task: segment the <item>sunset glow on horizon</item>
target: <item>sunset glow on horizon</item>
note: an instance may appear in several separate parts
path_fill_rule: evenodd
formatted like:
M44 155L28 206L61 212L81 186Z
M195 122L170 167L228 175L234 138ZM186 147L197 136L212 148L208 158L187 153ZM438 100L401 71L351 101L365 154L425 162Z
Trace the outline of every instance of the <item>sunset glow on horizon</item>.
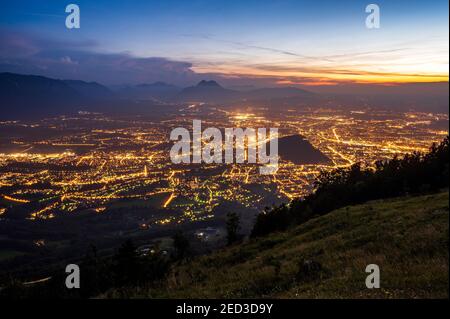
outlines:
M275 86L282 85L334 85L350 83L365 84L385 84L448 82L449 68L448 1L377 1L381 11L381 28L371 30L365 26L367 1L360 0L336 2L325 0L319 4L308 0L259 1L249 0L239 3L224 1L132 1L125 6L120 1L77 1L81 11L81 29L69 31L64 25L66 15L64 5L32 0L5 4L0 15L0 66L2 71L41 75L59 78L72 78L116 85L162 81L179 85L193 85L203 78L223 80L229 85Z

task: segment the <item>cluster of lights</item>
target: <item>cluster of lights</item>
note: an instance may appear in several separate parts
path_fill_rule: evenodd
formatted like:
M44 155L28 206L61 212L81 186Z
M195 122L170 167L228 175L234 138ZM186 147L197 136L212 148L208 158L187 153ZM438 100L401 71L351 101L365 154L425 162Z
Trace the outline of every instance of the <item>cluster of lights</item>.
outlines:
M362 160L369 166L376 160L391 158L393 154L427 150L431 142L438 142L449 132L432 128L432 121L448 120L448 116L442 114L408 113L384 121L390 114L374 114L384 120L370 120L373 111L362 110L342 111L321 109L305 111L292 110L270 120L260 112L238 112L216 109L217 117L204 122L210 127L278 127L284 130L284 134L301 134L333 161L328 165L297 165L281 160L277 174L269 176L260 175L254 165L210 165L199 167L173 165L162 146L167 143L169 128L182 127L197 117L197 106L183 110L185 115L145 127L148 123L137 121L119 123L129 127L118 129L94 129L78 135L61 137L31 143L24 140L13 140L12 144L23 147L25 151L12 153L0 153L0 166L4 172L0 177L1 198L12 205L28 204L32 202L52 203L37 211L30 212L30 220L53 218L59 212L75 212L80 209L90 209L97 214L106 213L111 202L128 199L147 200L167 194L158 208L183 212L176 218L172 216L154 222L159 225L212 218L212 212L222 201L237 202L246 207L259 209L267 204L264 193L275 195L281 200L306 196L311 190L311 185L321 171L350 166ZM50 127L58 130L58 124L49 120L34 127ZM7 169L11 165L29 164L22 172ZM39 153L36 149L41 146L61 150L48 153ZM263 185L263 193L253 192L250 187L254 184ZM95 120L110 123L115 121L96 114ZM80 147L84 150L79 156L75 150ZM5 214L7 208L0 208L0 215ZM66 123L77 118L65 118ZM23 125L18 122L12 123L6 125ZM15 191L5 191L10 187L14 187ZM43 170L42 166L50 167Z

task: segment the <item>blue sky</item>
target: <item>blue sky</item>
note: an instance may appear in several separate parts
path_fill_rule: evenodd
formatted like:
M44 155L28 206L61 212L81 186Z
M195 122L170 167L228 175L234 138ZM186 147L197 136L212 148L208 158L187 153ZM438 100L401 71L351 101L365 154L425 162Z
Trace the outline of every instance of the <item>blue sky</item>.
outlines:
M186 82L198 80L200 74L211 74L232 78L283 83L332 83L336 81L384 81L401 81L429 81L448 76L448 0L422 1L391 0L375 1L381 7L381 28L376 30L365 28L365 7L371 1L349 0L338 1L264 0L224 1L206 0L123 1L107 0L85 1L56 1L16 0L2 4L0 15L0 31L4 41L0 46L0 69L35 72L56 76L80 76L84 79L107 80L114 72L110 66L108 77L101 77L97 73L105 70L101 68L91 74L86 70L89 59L85 54L92 53L98 62L103 54L112 60L126 57L131 60L139 59L133 66L157 68L158 61L166 64L148 79L142 73L133 80L132 72L114 82L149 81L158 75L173 82ZM70 3L79 4L81 11L81 30L69 30L65 28L65 6ZM17 52L11 48L18 44L24 48L32 48L28 54L21 50L22 62L17 61ZM73 62L71 70L51 64L51 60Z

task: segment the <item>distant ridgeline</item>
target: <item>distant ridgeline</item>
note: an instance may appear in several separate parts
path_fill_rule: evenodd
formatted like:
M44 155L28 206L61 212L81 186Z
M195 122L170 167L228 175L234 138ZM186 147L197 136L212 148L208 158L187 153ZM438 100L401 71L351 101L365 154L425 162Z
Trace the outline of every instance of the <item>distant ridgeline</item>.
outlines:
M11 73L0 73L0 100L2 104L0 111L0 119L19 119L28 118L32 119L39 118L43 116L70 115L75 113L96 101L112 98L113 94L109 89L95 82L87 82L71 80L58 80L40 76L15 74Z
M433 145L427 154L418 153L408 154L402 158L396 157L390 160L376 162L376 169L363 168L359 163L347 168L343 168L321 174L315 184L315 191L310 195L302 199L293 200L290 204L267 210L258 216L252 232L253 237L263 236L273 232L285 230L291 226L303 223L315 216L323 215L339 208L372 200L415 194L434 192L449 186L449 139L448 137L439 145Z

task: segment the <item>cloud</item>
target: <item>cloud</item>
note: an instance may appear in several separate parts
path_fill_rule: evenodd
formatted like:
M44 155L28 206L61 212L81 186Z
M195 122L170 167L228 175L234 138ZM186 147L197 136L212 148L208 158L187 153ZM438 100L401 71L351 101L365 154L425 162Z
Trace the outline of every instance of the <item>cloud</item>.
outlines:
M79 79L87 81L94 81L110 85L131 84L147 82L164 81L184 85L198 80L202 77L191 70L193 64L186 62L174 61L161 57L137 57L127 53L106 53L96 52L97 43L89 40L85 41L71 42L52 39L45 39L35 35L19 33L11 33L0 30L0 71L42 75L56 78L73 79Z
M87 81L94 81L108 85L138 84L162 81L182 86L190 86L201 80L216 80L228 87L270 87L282 85L327 85L327 86L347 83L410 82L416 81L429 82L448 81L448 74L423 72L419 69L410 67L411 64L418 65L421 60L404 58L407 48L373 51L368 51L331 55L314 58L297 53L231 41L226 42L233 47L238 47L234 59L203 59L199 57L189 58L190 62L172 60L165 57L138 57L128 52L116 53L100 52L101 45L97 41L87 40L69 41L65 39L46 38L38 34L13 32L0 28L0 72L9 72L40 75L63 79L77 79ZM273 53L278 58L267 60L254 58L250 51L255 50ZM381 56L393 55L397 60L384 62ZM203 34L202 38L218 42L213 35ZM364 57L365 61L358 61L359 57ZM423 57L428 62L427 54Z
M16 57L28 57L38 53L44 49L48 50L69 49L73 50L88 49L93 49L98 46L98 42L91 40L70 41L45 37L38 34L19 32L6 29L0 29L0 58Z
M72 61L71 57L70 56L66 56L61 58L61 62L65 64L78 64L78 62L76 61Z
M249 49L262 51L284 55L292 57L300 58L306 60L315 60L329 62L334 62L330 58L326 57L315 57L309 56L295 52L286 50L282 50L275 48L256 45L251 44L243 42L236 41L232 41L220 39L215 38L213 35L207 34L202 34L198 35L194 34L182 34L181 36L187 37L198 38L206 40L228 44L236 47L241 50L244 49Z
M25 74L33 74L62 79L74 79L88 81L94 81L108 85L115 85L149 83L161 81L182 86L188 86L193 85L203 79L219 81L226 86L274 86L281 79L270 77L262 77L243 74L232 75L218 72L196 72L192 63L188 62L171 60L163 57L137 57L128 52L118 53L104 53L95 51L98 47L98 43L89 40L74 42L43 38L38 35L4 31L0 29L0 72L9 72Z

